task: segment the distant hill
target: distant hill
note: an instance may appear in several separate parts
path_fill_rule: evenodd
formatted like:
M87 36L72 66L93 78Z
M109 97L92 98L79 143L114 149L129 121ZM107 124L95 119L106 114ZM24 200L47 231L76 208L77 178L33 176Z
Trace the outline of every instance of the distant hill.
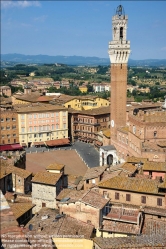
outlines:
M18 63L30 64L31 63L41 64L46 63L60 63L70 65L85 65L90 66L103 65L107 65L111 64L109 58L90 57L76 56L58 56L38 55L33 55L13 54L1 54L1 65L3 66L7 66L7 62ZM132 66L148 66L165 67L166 65L166 59L161 60L159 59L136 60L133 60L129 59L129 65Z

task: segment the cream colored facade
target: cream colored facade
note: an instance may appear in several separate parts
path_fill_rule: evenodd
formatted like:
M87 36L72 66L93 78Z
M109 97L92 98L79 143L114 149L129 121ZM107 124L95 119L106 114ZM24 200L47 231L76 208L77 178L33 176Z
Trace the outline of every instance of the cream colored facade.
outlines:
M68 101L64 103L64 106L67 108L72 108L76 110L86 110L96 108L107 106L111 105L109 104L111 103L107 100L99 97L91 97L93 98L87 97L85 96L84 98L80 97L82 98L75 98Z
M47 141L59 139L68 138L68 111L64 107L48 105L43 105L37 104L39 105L24 107L17 111L18 113L19 135L19 140L20 144L25 145L29 147L35 145L37 145L37 143L41 144Z
M96 237L110 238L117 237L127 237L128 236L126 232L126 235L124 230L124 234L115 232L111 233L104 231L101 232L98 228L96 231Z

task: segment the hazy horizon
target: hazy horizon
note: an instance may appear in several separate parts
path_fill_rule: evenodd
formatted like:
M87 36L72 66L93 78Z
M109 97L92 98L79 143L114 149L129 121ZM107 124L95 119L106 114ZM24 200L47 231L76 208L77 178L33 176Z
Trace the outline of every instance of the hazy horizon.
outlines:
M116 9L119 4L123 5L126 15L128 15L128 23L127 38L131 43L131 51L130 59L136 60L158 59L166 59L166 28L166 17L165 13L166 5L166 1L124 1L122 2L114 1L29 1L1 1L1 54L8 54L14 53L26 55L73 56L108 58L108 44L112 39L112 17L115 13Z

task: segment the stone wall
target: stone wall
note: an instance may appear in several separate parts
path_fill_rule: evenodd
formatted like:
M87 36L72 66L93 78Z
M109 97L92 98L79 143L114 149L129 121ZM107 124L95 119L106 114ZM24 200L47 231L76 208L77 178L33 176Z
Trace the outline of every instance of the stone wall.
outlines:
M51 208L56 208L56 187L54 186L41 184L39 183L32 183L32 203L36 205L33 211L34 212L38 212L42 207L42 205Z
M90 223L96 227L94 228L99 228L100 224L100 210L91 206L90 206L78 201L79 202L64 204L60 204L59 202L60 212L61 214L62 212L71 216L72 217L87 223Z

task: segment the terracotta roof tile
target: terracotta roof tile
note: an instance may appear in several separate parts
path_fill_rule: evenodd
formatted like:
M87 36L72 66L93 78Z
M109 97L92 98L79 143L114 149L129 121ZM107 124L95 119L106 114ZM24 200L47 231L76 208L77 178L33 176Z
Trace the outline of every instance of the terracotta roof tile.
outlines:
M13 95L15 98L21 100L31 102L37 102L38 97L41 95L39 92L34 92L30 94L24 94L20 96L21 95Z
M122 132L128 133L129 129L129 127L127 126L123 127L117 129Z
M166 174L166 162L154 162L146 161L148 162L144 162L143 166L142 166L144 171L154 171L165 172Z
M124 172L131 174L133 174L137 169L138 168L134 165L130 163L127 162L125 163L120 167L122 168Z
M107 130L103 130L103 135L107 137L108 138L112 137L111 136L111 132L110 129L105 129Z
M49 165L45 168L48 170L60 170L64 168L66 166L63 164L53 163Z
M68 110L65 107L61 106L53 105L49 104L45 104L37 103L36 104L24 105L23 105L19 107L17 107L17 113L23 113L34 112L38 112L42 111L43 113L43 111L47 112L51 111L64 110Z
M68 175L68 185L70 188L74 187L72 188L76 188L80 182L81 182L83 177L81 176L70 175L72 174Z
M93 225L89 224L86 223L71 217L67 216L63 219L63 220L62 224L58 232L58 235L65 235L70 237L71 235L75 236L74 235L80 236L83 235L85 239L90 239L92 235L94 227Z
M110 106L108 106L104 107L94 108L92 109L80 111L81 114L88 115L99 115L106 114L110 114Z
M156 181L149 179L142 179L131 177L116 176L116 177L98 184L99 187L104 188L122 190L129 191L146 193L157 194L158 192L158 185Z
M19 175L21 177L25 178L25 179L33 173L27 170L22 169L11 165L11 164L6 161L2 160L0 160L0 179L1 177L3 178L5 174L7 175L11 173L13 173Z
M166 240L166 233L165 235L166 227L166 222L164 220L160 220L150 219L145 218L144 225L142 233L144 234L151 235L153 234L153 236L156 235L160 236L159 235L159 234L164 236Z
M106 170L107 166L97 166L99 167L88 168L83 178L83 180L96 178L98 177Z
M69 198L69 202L74 202L82 198L82 197L86 192L87 191L83 190L78 191L74 189L63 189L57 197L58 200L62 200L64 198Z
M35 183L35 182L38 183L52 185L56 185L56 184L62 175L63 174L57 173L55 174L47 172L38 172L38 174L37 172L33 178L32 177L32 182Z
M104 230L117 233L132 234L140 234L140 227L138 225L134 224L121 222L108 220L104 220L103 223L103 230Z
M93 190L90 191L83 196L80 201L81 201L87 204L96 208L101 209L108 203L109 199L105 199L102 195L97 192Z
M34 204L30 203L26 202L28 203L11 203L9 204L14 215L16 219L17 219L23 215L23 214L27 212L35 206Z
M55 210L47 208L42 208L38 213L38 215L35 215L29 222L26 226L27 228L31 223L33 226L33 230L29 231L29 235L37 235L35 234L50 235L56 235L64 235L67 237L71 237L71 235L79 236L84 235L85 238L90 238L92 234L94 228L95 227L90 224L83 222L71 217L64 215L63 217L63 215L57 219L56 218L57 215L59 211L55 209ZM43 215L49 217L45 219L42 219ZM42 229L39 230L39 228L42 228ZM40 223L40 227L39 226Z
M143 158L139 157L141 158L137 157L131 156L133 157L127 157L127 162L132 163L137 163L142 162L143 163L149 160L147 158Z
M136 236L120 237L108 238L96 237L92 240L102 249L119 249L119 248L123 249L123 248L127 249L131 248L132 249L139 249L137 248L143 249L152 248L156 249L159 248L164 249L166 245L166 238L159 236L155 235L151 236L142 235L140 236Z
M166 212L165 208L161 207L161 208L146 206L144 206L142 209L144 213L152 214L155 215L160 216L158 215L163 216L165 216L166 218Z

